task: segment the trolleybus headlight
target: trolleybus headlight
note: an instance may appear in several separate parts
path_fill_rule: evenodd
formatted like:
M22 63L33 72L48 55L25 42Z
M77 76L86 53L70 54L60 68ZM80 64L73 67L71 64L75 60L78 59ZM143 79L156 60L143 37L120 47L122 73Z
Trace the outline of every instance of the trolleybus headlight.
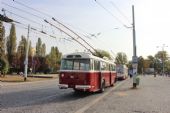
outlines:
M64 77L64 74L61 74L61 77Z

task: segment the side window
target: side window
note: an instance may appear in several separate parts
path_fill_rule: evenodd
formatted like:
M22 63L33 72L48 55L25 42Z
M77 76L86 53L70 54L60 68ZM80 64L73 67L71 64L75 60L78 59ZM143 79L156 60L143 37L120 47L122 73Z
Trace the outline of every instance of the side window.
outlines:
M101 62L101 70L106 70L107 64L105 62Z
M112 71L115 71L115 65L112 65Z
M95 60L91 59L90 62L90 70L94 70L94 62L93 61Z
M106 63L106 69L105 70L109 71L109 65L110 64Z
M94 70L98 71L99 69L100 71L100 62L95 60L94 61Z
M72 70L73 66L73 61L71 60L62 60L61 63L61 69L68 70Z
M80 65L78 61L74 61L73 71L74 70L79 70L79 65Z

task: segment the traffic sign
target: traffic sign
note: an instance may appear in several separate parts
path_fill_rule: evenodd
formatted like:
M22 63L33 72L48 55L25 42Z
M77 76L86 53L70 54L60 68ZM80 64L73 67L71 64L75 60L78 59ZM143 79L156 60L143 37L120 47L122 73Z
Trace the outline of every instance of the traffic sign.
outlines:
M133 64L134 63L138 63L138 57L137 56L133 56L132 59Z

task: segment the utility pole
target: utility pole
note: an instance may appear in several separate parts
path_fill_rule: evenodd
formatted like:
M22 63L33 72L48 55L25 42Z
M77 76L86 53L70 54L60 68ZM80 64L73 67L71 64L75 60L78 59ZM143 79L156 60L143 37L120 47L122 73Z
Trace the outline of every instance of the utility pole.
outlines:
M134 8L134 5L132 5L132 17L133 21L132 25L133 29L133 55L132 59L133 73L133 88L136 88L137 83L136 80L137 73L138 61L136 50L136 37L135 24Z
M28 70L27 72L28 68L28 57L29 43L29 35L30 29L30 25L28 25L28 30L27 39L27 43L26 47L27 45L26 50L25 61L24 62L25 66L24 75L24 81L28 80L27 79L27 74Z

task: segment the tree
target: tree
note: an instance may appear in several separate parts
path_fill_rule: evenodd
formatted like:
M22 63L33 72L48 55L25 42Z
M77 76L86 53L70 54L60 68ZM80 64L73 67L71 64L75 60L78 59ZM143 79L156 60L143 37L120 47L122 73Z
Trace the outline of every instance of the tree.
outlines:
M19 44L17 50L17 64L16 62L17 66L18 71L23 71L24 69L24 64L26 52L27 44L26 46L27 42L26 37L22 35L21 37L21 41L20 39Z
M102 58L106 57L111 60L112 59L110 54L108 54L110 53L104 50L102 50L96 49L95 53L93 54L96 56Z
M36 56L42 56L42 42L40 38L38 38L38 42L36 44Z
M167 65L169 64L165 62L168 62L168 55L167 51L158 51L155 55L156 62L157 66L156 64L157 68L156 66L158 72L164 71L163 70L163 65L165 70L166 72L166 67L169 67Z
M42 57L45 57L46 53L46 46L44 42L42 45L41 51Z
M118 64L123 64L123 65L127 64L127 55L126 54L122 52L118 52L115 59L115 63Z
M3 57L1 57L0 60L0 74L1 72L0 77L2 73L3 75L4 78L5 76L8 71L9 65L8 66L8 61Z
M23 36L21 36L21 41L20 41L18 46L17 53L19 57L24 56L25 56L26 46L26 42L27 44L26 38Z
M7 53L8 57L8 60L10 64L10 66L11 66L15 65L13 63L15 59L16 51L16 34L15 25L13 24L11 25L10 34L7 39L7 51L8 55Z
M168 60L168 55L167 51L159 51L155 54L155 58L162 60Z
M4 46L5 41L4 36L5 38L5 29L3 25L2 21L0 21L0 59L1 57L1 56L5 56L5 44Z
M59 53L58 47L51 47L51 51L49 55L47 55L47 56L46 60L47 58L46 62L47 62L49 66L52 70L54 72L58 70L60 66L61 55L62 55L60 51Z
M28 56L32 56L32 44L30 40L29 45Z
M138 59L138 73L141 73L139 74L143 73L144 65L144 59L141 55Z
M148 55L150 56L147 56L147 59L150 61L149 68L154 68L155 60L155 59L152 55Z

